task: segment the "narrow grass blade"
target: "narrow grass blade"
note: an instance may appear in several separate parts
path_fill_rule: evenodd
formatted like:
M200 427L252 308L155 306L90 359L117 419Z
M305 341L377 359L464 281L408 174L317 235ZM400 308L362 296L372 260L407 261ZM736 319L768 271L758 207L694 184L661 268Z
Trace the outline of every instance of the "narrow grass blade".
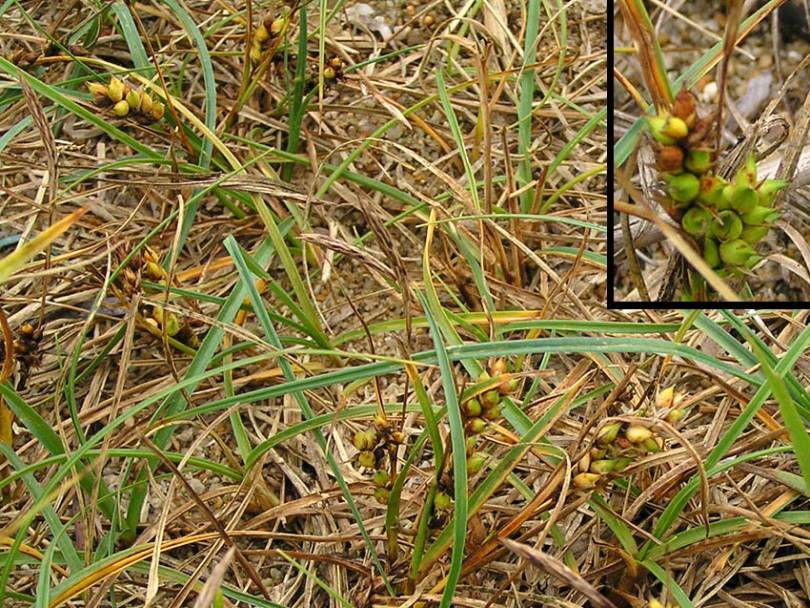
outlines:
M66 231L85 213L87 209L79 209L54 224L4 258L0 260L0 284L8 280L11 275L21 268L32 258L37 254L43 251L56 239Z
M428 301L421 292L416 292L427 318L436 350L444 394L447 405L447 415L450 428L454 490L453 543L450 566L439 608L450 608L463 565L468 513L468 488L465 435L464 426L453 374L439 327L433 319Z

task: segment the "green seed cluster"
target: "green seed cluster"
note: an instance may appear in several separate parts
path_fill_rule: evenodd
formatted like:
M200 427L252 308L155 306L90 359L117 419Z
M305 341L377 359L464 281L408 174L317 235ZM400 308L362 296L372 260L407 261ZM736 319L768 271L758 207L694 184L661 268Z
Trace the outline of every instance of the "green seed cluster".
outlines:
M115 77L111 77L110 83L106 85L93 82L87 83L88 90L93 96L95 103L100 106L112 106L113 113L119 117L125 117L131 114L145 122L153 120L158 121L164 117L165 107L162 102L153 100L151 96L143 90L136 90Z
M574 486L580 489L587 489L595 487L604 476L614 472L620 472L636 459L649 453L660 451L663 445L662 439L654 435L648 427L640 424L611 423L601 428L596 437L595 444L590 450L578 463L579 472L572 480Z
M375 486L374 498L381 504L387 504L390 494L391 478L387 469L396 453L397 446L405 442L405 437L402 432L392 430L389 421L381 416L376 416L372 427L358 431L353 435L353 444L359 451L356 457L357 464L363 468L373 470L373 479Z
M502 378L501 382L479 395L466 400L461 405L461 411L466 433L467 451L467 469L470 474L475 474L482 469L488 457L485 453L476 451L478 436L485 431L489 423L502 419L502 402L504 397L510 395L517 389L518 381L507 373L507 362L502 359L496 359L489 367L489 373L483 374L479 380L486 381L492 378Z
M251 42L250 55L251 61L258 63L261 59L264 49L273 46L274 41L281 35L286 25L286 19L267 17L254 30Z
M723 276L739 273L754 266L761 258L754 248L767 234L770 228L781 214L772 207L777 194L789 184L785 181L769 179L758 182L756 162L753 154L749 155L744 165L730 182L713 173L713 155L706 143L711 124L707 119L701 120L697 115L695 100L691 93L680 91L670 111L663 111L648 120L650 132L659 145L657 152L657 165L666 184L670 215L679 220L684 231L695 239L707 264Z
M663 438L657 436L646 424L617 422L605 425L598 432L591 448L577 464L579 472L572 480L574 486L580 489L590 489L597 485L606 475L623 471L631 462L647 454L659 452L664 446ZM686 411L680 406L684 396L674 391L674 387L668 387L658 392L655 401L655 410L662 414L667 423L675 425L685 417ZM646 406L638 410L637 415L644 416L649 412Z

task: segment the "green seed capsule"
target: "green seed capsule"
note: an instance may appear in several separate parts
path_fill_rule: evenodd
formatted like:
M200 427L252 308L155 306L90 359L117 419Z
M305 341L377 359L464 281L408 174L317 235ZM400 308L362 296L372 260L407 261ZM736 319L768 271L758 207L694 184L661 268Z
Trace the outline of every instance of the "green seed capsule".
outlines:
M435 494L434 499L434 505L436 509L441 510L446 510L450 508L452 504L452 498L444 492L440 491Z
M781 214L781 212L765 206L758 206L741 216L744 224L762 226L771 224L779 218Z
M711 152L709 150L697 149L692 149L687 155L684 164L685 168L689 171L696 174L701 175L709 171L712 166Z
M671 199L677 203L691 203L697 196L700 189L700 182L696 175L689 173L683 173L678 175L664 174L664 178L667 183L667 192Z
M487 420L494 421L500 419L502 415L502 409L500 405L486 409L483 413L483 417Z
M150 113L153 119L157 121L161 119L164 115L165 111L165 107L162 102L156 101L153 105Z
M488 454L481 452L477 452L467 458L467 469L469 474L476 474L483 468L486 463L488 459Z
M739 237L744 241L752 245L756 244L766 236L770 230L770 226L746 226Z
M380 469L375 471L373 478L375 485L379 487L385 487L389 484L390 480L390 476L388 472L384 470Z
M474 434L479 434L483 432L486 428L486 421L479 417L474 417L469 419L466 425L469 433Z
M634 444L641 443L652 436L652 431L646 427L636 424L632 424L625 430L625 437L629 442Z
M771 207L778 193L790 184L787 180L767 179L761 184L757 190L760 205L768 207Z
M704 235L712 221L712 216L708 210L700 206L693 206L685 213L681 221L682 226L685 231L692 236L699 237Z
M660 452L660 448L654 438L650 437L643 442L643 445L646 450L651 453L656 453Z
M115 77L112 77L110 83L108 87L108 94L109 98L113 103L117 103L121 101L124 97L124 85L122 81Z
M734 211L726 210L719 213L717 217L713 221L710 227L710 235L718 239L725 241L738 239L743 229L743 225L739 216Z
M735 181L738 185L743 186L755 187L757 182L757 170L755 157L752 151L747 157L745 163L738 171L735 177Z
M353 444L355 448L362 451L370 449L372 446L368 444L366 434L364 431L357 431L353 437Z
M727 186L724 190L724 196L727 189L732 188L728 199L732 208L741 214L750 212L756 207L759 199L755 190L749 186Z
M120 117L124 117L128 114L130 109L129 105L127 101L122 99L116 103L113 107L113 111L116 115Z
M579 473L571 480L574 486L579 489L590 489L594 487L602 477L597 473Z
M596 460L591 463L590 468L590 472L602 475L609 473L615 468L616 461L612 460Z
M266 41L271 36L266 26L262 23L257 26L257 27L254 33L254 40L259 43Z
M131 89L126 96L126 100L130 108L135 111L139 110L141 106L141 95L135 90Z
M519 382L517 378L513 378L502 383L498 387L498 391L500 394L505 396L513 393L517 390L519 386Z
M717 268L721 263L718 244L715 240L709 237L706 237L703 242L703 257L707 264L712 268Z
M721 258L724 263L733 266L743 266L754 253L750 244L741 239L727 241L721 244L719 248Z
M667 117L658 115L660 116L648 117L647 120L650 131L651 134L656 141L665 145L671 145L675 144L675 139L663 133L667 123Z
M110 98L109 97L108 87L99 83L92 82L88 82L86 85L90 93L93 97L95 102L98 103Z
M667 415L666 420L671 424L675 424L681 420L686 414L685 410L677 408L670 411Z
M481 403L476 399L471 399L466 401L464 405L465 414L470 417L476 417L481 415L482 409Z
M144 92L141 98L141 102L140 111L145 114L149 114L153 106L153 101L151 97L148 93Z
M720 209L723 189L726 185L726 181L716 175L703 175L700 179L700 185L697 200L702 204Z
M258 41L254 41L251 45L249 54L250 60L254 63L260 63L262 55L262 50L261 46Z
M596 439L600 445L609 445L615 440L621 428L620 423L612 423L614 424L609 424L603 427L599 432Z
M360 452L357 460L359 465L365 468L373 469L376 468L376 458L373 452L369 450L365 450Z
M501 397L500 393L496 390L490 390L483 395L483 407L486 409L494 407L498 405L501 401Z
M389 502L390 496L390 491L387 489L377 487L374 492L374 497L376 501L380 504L385 505Z
M662 130L665 135L675 140L685 139L689 132L688 124L683 119L673 116L669 116L666 121Z

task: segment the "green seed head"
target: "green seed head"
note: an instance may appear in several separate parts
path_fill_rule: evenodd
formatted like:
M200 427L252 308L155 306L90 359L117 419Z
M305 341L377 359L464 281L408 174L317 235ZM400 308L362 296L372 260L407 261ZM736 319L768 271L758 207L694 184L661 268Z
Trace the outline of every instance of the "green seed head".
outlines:
M389 484L390 480L390 476L388 472L382 469L380 469L375 471L373 478L375 485L379 487L385 487Z
M481 403L476 399L471 399L466 401L464 405L465 414L470 417L476 417L481 415L482 409Z
M159 121L164 115L165 111L165 107L163 103L159 101L153 103L150 114L154 120Z
M752 210L756 207L759 199L755 190L749 186L736 186L732 195L729 201L732 208L741 214L750 212Z
M656 141L665 145L671 145L675 144L675 139L665 134L664 130L667 124L667 117L659 115L654 117L648 117L647 120L650 131L651 134Z
M140 111L145 114L149 114L151 112L153 105L153 101L151 97L148 93L144 92L141 97L141 102Z
M699 149L692 149L687 155L684 165L687 170L698 175L702 175L710 170L712 166L711 152L709 150Z
M250 60L254 63L258 63L261 61L262 53L262 49L260 43L255 40L251 45L249 53Z
M654 438L650 437L643 442L643 445L646 450L651 453L655 453L660 452L660 448Z
M703 242L703 255L704 261L708 264L710 268L717 268L722 263L719 254L719 249L717 241L709 237L706 237Z
M113 112L119 117L124 117L128 114L130 109L129 105L127 101L122 99L116 103L113 107Z
M721 244L719 248L721 258L724 263L731 266L744 266L754 252L750 244L741 239L727 241Z
M664 178L667 182L667 192L671 199L677 203L689 203L697 197L700 189L700 182L697 176L690 173L682 173L678 175L664 174Z
M711 207L719 208L723 190L726 184L725 180L715 175L703 175L700 179L699 193L697 198L698 202Z
M259 43L266 41L270 37L270 33L264 23L260 23L257 27L254 33L254 40Z
M757 173L756 160L752 151L747 157L745 163L738 171L735 177L735 181L738 185L743 186L755 187L757 182Z
M359 465L365 468L373 469L376 468L376 458L373 451L368 450L364 450L359 453L357 461Z
M781 214L781 212L765 206L756 206L750 211L741 216L744 224L762 226L771 224L779 218Z
M634 444L641 443L652 436L652 431L646 427L636 424L632 424L625 430L625 437L629 442Z
M502 409L500 405L496 405L496 406L489 408L484 411L483 416L486 420L494 421L500 419L502 414Z
M770 226L745 226L739 238L753 246L767 236L770 229Z
M112 77L110 83L108 87L108 96L110 100L114 103L120 102L124 97L124 85L122 81L115 77Z
M676 408L668 412L666 419L670 424L675 424L684 418L685 414L686 414L685 410L680 408Z
M743 228L742 222L739 216L732 210L726 210L719 213L717 217L713 221L710 228L711 235L720 240L727 241L739 238Z
M597 442L601 445L609 445L615 440L621 428L620 423L613 423L602 427L597 436Z
M354 434L352 442L355 448L361 451L366 450L373 448L373 445L370 445L368 441L366 431L358 431Z
M602 475L595 473L586 472L577 474L572 480L574 486L579 489L590 489L596 486Z
M484 393L482 398L483 402L483 407L486 409L491 408L496 406L500 403L501 399L500 393L496 390L491 390Z
M436 509L441 510L448 510L452 505L452 500L449 495L442 491L440 491L435 494L434 499L434 505Z
M590 468L590 472L602 475L609 473L615 468L615 460L610 459L608 460L596 460L591 462Z
M467 424L467 428L470 434L474 434L473 435L482 433L486 428L486 421L479 417L473 417L468 420Z
M477 473L483 468L486 463L488 459L488 454L481 452L477 452L470 456L467 460L467 467L468 473L472 475Z
M663 128L663 133L667 136L677 141L686 138L689 132L688 124L683 119L673 116L669 116L667 119Z
M374 497L377 502L382 505L387 505L390 498L390 493L388 489L379 487L374 490Z
M95 102L98 103L106 99L109 99L108 87L102 84L93 82L87 82L86 85L90 93L93 97Z
M704 235L712 221L711 213L705 208L696 205L688 209L684 215L681 221L682 226L685 231L692 236L699 237Z
M791 183L785 180L771 179L767 179L761 184L757 190L760 205L768 207L771 207L778 193Z
M505 381L498 386L499 393L505 396L514 393L518 389L519 383L518 378L512 378Z
M130 89L125 98L130 108L131 109L137 111L140 109L142 100L141 96L138 92L133 89Z

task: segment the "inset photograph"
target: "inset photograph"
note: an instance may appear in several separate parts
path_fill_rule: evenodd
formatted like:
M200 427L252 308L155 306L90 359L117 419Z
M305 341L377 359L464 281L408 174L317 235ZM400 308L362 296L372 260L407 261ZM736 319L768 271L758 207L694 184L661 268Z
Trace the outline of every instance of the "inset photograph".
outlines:
M806 2L800 1L702 3L669 1L619 0L614 4L613 105L613 187L608 227L611 241L608 298L612 308L721 305L727 301L810 307L810 201L806 187L810 179L810 78L810 35Z

